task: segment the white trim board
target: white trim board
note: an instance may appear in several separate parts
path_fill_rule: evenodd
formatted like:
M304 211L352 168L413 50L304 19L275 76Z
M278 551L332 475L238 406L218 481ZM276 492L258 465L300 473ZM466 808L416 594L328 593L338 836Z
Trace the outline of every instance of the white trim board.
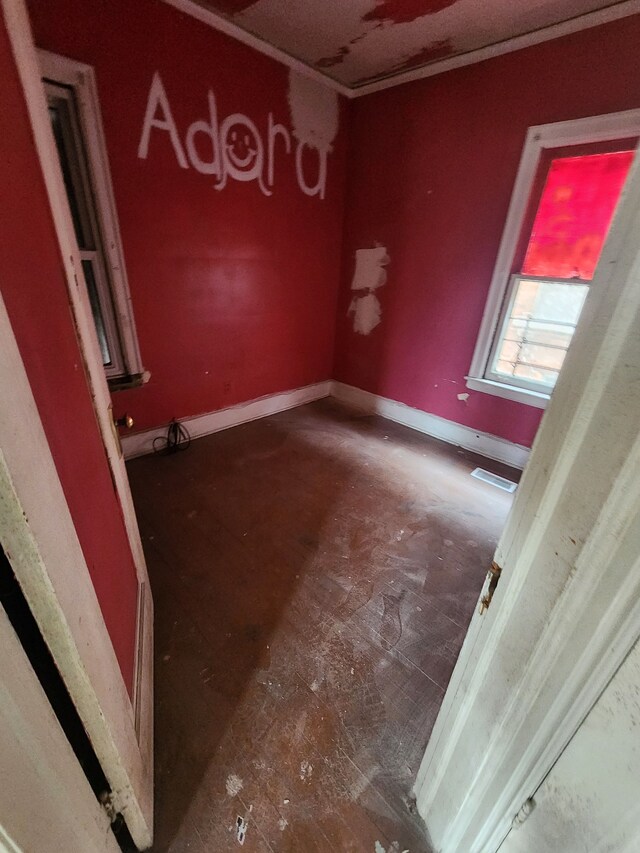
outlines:
M69 510L4 304L0 295L0 392L3 399L12 399L0 412L0 541L74 703L121 810L127 809L140 850L151 844L150 822L152 786L144 787L146 757L138 748L132 707ZM145 790L148 800L139 801L133 792ZM123 755L131 762L126 767L120 759Z
M102 244L102 251L111 285L110 289L116 316L116 333L121 339L122 361L121 370L129 376L144 376L145 372L140 352L127 274L102 120L95 72L92 66L38 48L37 55L42 78L71 88L74 94L87 163L89 168L91 188L95 197L95 211L98 222L98 231ZM112 378L123 380L121 375Z
M432 62L424 66L378 79L366 84L351 87L336 80L312 66L244 29L223 16L212 11L194 0L162 0L167 4L184 13L302 74L318 81L348 98L352 99L417 80L433 76L568 35L596 26L614 21L640 12L640 0L622 0L605 8L579 15L574 18L455 56Z
M220 15L192 0L162 0L167 4L187 15L238 41L301 74L319 82L348 98L353 97L353 90L268 42L233 23L228 19Z
M530 200L531 191L544 152L563 147L624 139L640 136L640 108L624 111L529 127L522 153L488 293L467 381L469 388L546 409L549 398L544 395L496 382L486 377L493 345L502 318L501 309L509 283L514 259Z
M224 409L181 420L193 439L278 413L329 396L360 409L377 414L427 435L519 469L524 468L530 452L529 448L422 411L337 381L326 381L298 389L266 396ZM132 459L153 452L153 442L155 438L166 436L167 427L163 426L121 437L125 459Z
M640 12L640 0L623 0L608 7L583 14L566 21L555 24L471 51L432 62L426 65L374 81L349 90L352 99L421 79L438 75L459 68L471 65L496 57L569 35L587 29L617 20Z
M131 548L140 592L145 589L144 609L138 608L136 660L147 668L136 672L133 702L129 699L67 506L38 416L26 373L19 356L4 305L0 309L0 324L9 330L0 335L0 360L11 360L14 365L6 384L17 422L39 424L40 434L34 437L30 458L19 467L10 466L10 474L21 488L29 488L29 499L37 503L44 496L47 475L57 493L55 502L50 498L43 516L55 526L56 547L74 549L45 562L43 572L63 572L46 597L39 582L32 588L39 609L29 601L89 734L137 848L144 849L152 844L153 804L152 603L145 560L125 467L114 431L111 402L74 229L53 134L25 0L0 0L0 4L24 97L60 251L74 326L100 433ZM21 534L28 547L46 548L48 530L36 536L26 530ZM93 596L91 606L78 594L79 576L86 573L87 597ZM8 500L15 509L23 498L20 490ZM48 634L59 630L63 639L57 647ZM13 429L26 448L25 427ZM37 516L33 509L27 513L30 526ZM38 484L30 482L38 467ZM68 527L68 542L59 532ZM101 632L97 644L91 631ZM8 439L1 445L7 457Z
M331 395L341 401L401 424L435 438L519 469L524 469L531 449L524 446L420 410L337 381L333 381Z
M634 163L585 304L585 323L578 328L493 559L503 570L489 609L474 614L428 745L415 786L418 810L426 824L434 847L443 853L492 853L498 849L525 801L532 797L640 635L640 439L637 428L640 411L640 386L634 381L640 366L640 253L636 236L640 229L640 163ZM487 579L480 595L485 595L491 582Z
M188 431L192 439L201 437L290 409L329 396L332 388L329 380L296 389L270 395L204 414L180 420ZM152 453L154 439L167 436L167 425L124 436L121 440L125 460Z

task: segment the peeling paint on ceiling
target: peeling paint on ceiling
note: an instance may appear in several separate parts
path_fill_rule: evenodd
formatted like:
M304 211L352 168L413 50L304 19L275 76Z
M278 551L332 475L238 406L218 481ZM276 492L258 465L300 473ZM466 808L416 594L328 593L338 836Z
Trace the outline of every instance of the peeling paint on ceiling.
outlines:
M239 27L343 84L352 87L371 82L524 35L596 11L617 5L617 0L477 0L294 0L196 0L200 5L226 18Z
M398 23L404 23L411 22L426 15L434 14L454 4L457 0L382 0L368 13L363 17L364 21L374 21Z

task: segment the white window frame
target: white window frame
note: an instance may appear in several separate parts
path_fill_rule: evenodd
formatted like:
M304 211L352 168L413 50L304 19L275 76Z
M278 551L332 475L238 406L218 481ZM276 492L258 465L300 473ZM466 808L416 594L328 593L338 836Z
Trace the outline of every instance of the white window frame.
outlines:
M506 332L509 325L518 288L519 281L559 284L568 287L579 285L588 288L592 282L580 279L564 279L551 276L543 276L514 273L510 275L505 294L504 300L489 356L484 379L501 384L509 381L509 377L499 373L495 368ZM517 384L515 381L510 387L515 387L529 391L548 395L553 391L544 383L518 376Z
M511 200L471 365L466 380L467 387L473 390L516 401L544 409L550 398L550 393L526 389L488 377L495 338L499 331L502 309L510 283L512 264L527 213L531 189L537 175L541 157L544 151L578 145L611 141L640 135L640 108L621 112L544 125L533 126L528 129Z
M149 375L144 369L140 352L127 277L123 251L103 129L94 69L89 65L42 50L38 50L38 61L43 79L69 87L73 89L90 176L105 262L121 347L124 377L109 377L109 385L115 388L141 384L149 379Z

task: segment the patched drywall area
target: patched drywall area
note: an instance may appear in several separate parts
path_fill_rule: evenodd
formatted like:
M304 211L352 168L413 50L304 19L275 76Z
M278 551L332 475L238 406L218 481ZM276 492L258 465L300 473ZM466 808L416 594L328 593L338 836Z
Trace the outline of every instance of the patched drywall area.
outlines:
M360 85L443 59L509 40L611 5L611 0L557 0L541 3L514 3L509 0L484 0L480 16L476 0L337 0L199 0L201 4L226 17L242 28L346 85Z
M322 200L325 196L327 173L327 159L339 130L339 106L337 93L321 83L290 70L288 86L288 102L292 128L292 134L297 143L295 151L295 166L298 183L304 193L311 196L318 195ZM275 132L281 126L276 126Z
M355 266L351 289L358 292L353 298L348 309L348 315L353 315L353 331L362 335L368 335L380 324L382 311L381 305L374 291L383 286L387 280L386 266L390 263L390 258L385 247L378 247L357 250L355 254Z
M324 85L308 77L291 70L289 74L289 84L288 99L293 135L301 143L317 150L330 152L339 128L339 106L337 93Z

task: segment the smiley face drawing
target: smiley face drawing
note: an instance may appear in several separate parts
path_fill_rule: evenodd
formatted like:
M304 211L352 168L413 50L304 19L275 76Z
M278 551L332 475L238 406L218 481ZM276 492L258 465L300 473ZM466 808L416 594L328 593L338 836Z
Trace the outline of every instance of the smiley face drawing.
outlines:
M261 190L267 196L271 195L263 180L264 158L264 148L262 139L255 124L246 115L235 113L226 117L220 126L220 148L222 163L221 176L219 181L216 185L216 189L220 190L224 188L228 177L238 181L245 182L257 180Z

